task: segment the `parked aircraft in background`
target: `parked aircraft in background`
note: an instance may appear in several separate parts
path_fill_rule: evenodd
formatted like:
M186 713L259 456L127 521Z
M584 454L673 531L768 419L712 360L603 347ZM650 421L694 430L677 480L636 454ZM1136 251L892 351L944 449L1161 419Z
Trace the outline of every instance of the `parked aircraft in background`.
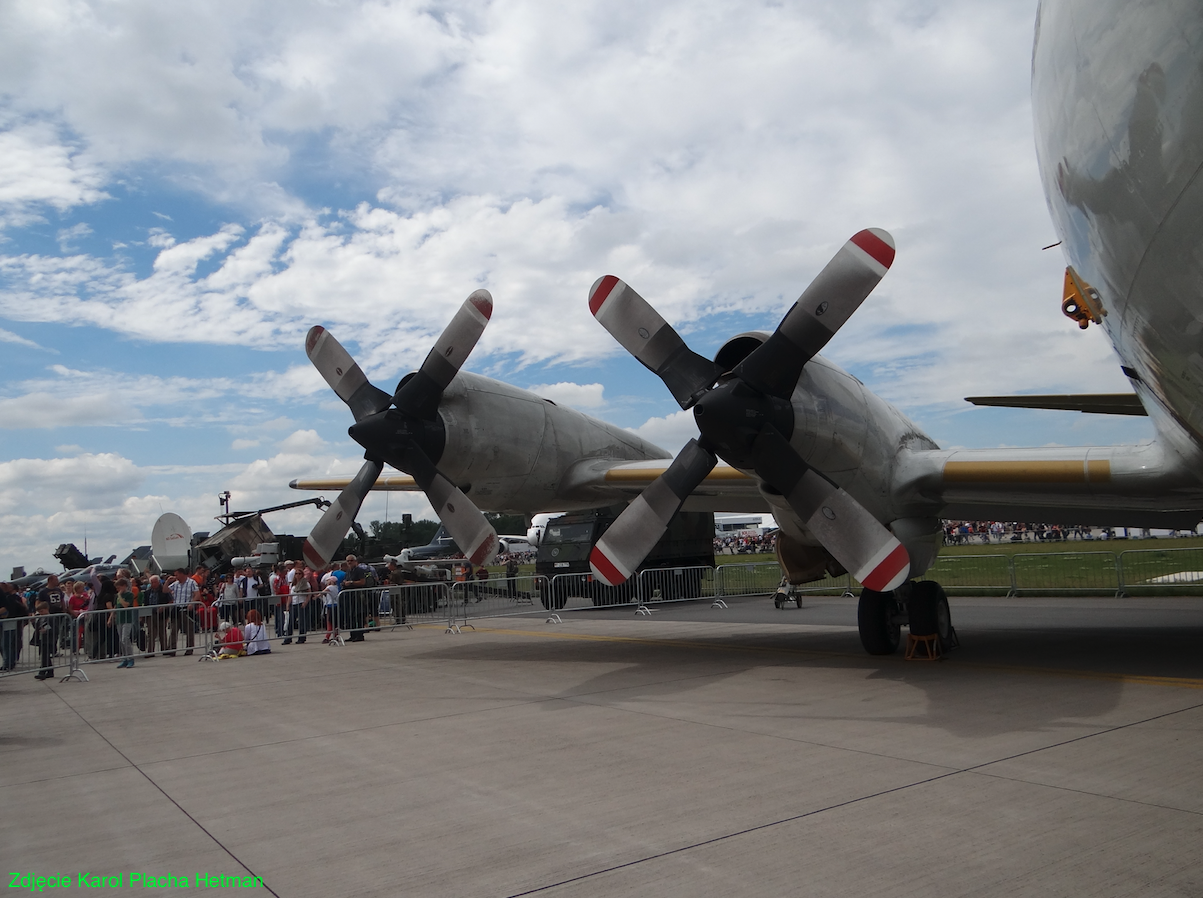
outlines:
M593 571L607 583L620 583L637 566L677 509L772 512L780 528L777 555L791 584L849 571L865 585L859 608L860 639L871 654L895 651L902 623L934 619L942 637L951 632L947 601L937 583L919 580L939 551L941 517L1192 529L1203 516L1203 180L1195 177L1203 166L1203 6L1184 0L1044 0L1040 6L1032 68L1038 156L1048 202L1068 261L1062 308L1082 324L1099 323L1110 337L1135 394L978 398L985 403L1150 415L1158 437L1147 445L1068 448L941 450L916 424L818 353L889 270L896 249L889 233L863 230L842 246L772 333L735 334L711 360L696 354L635 290L613 275L600 278L590 291L589 306L601 325L663 381L682 408L693 410L701 434L674 459L630 433L509 386L458 370L492 313L491 299L482 290L470 297L418 372L402 381L393 397L371 386L344 350L320 327L306 341L310 357L357 417L351 432L369 458L355 480L293 482L299 488L347 487L310 536L307 558L328 560L373 482L380 488L424 490L448 529L478 563L490 557L498 540L471 499L488 510L532 513L631 502L594 549ZM385 462L411 474L379 478Z

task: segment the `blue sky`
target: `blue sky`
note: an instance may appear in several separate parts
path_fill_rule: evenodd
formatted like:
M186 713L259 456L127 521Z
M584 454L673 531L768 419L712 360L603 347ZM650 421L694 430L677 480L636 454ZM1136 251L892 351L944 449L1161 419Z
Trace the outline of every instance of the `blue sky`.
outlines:
M621 351L587 314L587 287L605 272L626 278L707 355L740 330L770 329L842 241L865 225L890 229L900 252L890 274L824 353L911 415L944 446L1132 443L1152 436L1146 420L968 408L965 394L1127 389L1103 334L1081 331L1058 312L1062 266L1037 177L1028 94L1033 0L764 3L343 3L14 2L0 6L0 414L0 568L47 566L58 543L88 541L92 554L122 554L147 540L155 517L169 510L208 530L226 488L240 509L290 501L292 477L356 471L360 455L345 435L350 416L307 364L301 340L311 324L327 325L385 390L416 364L464 296L483 285L493 293L496 312L468 367L577 406L677 449L690 426L656 379ZM317 513L302 510L269 520L277 530L306 533ZM421 496L390 496L386 514L430 513ZM384 518L385 498L372 496L360 519Z

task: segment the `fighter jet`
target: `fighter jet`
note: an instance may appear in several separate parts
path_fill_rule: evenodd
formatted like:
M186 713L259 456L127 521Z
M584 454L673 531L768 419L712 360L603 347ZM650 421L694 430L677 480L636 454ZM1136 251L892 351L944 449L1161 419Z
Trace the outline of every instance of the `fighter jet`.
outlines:
M593 549L594 575L613 585L631 575L677 510L771 511L779 524L778 558L791 584L849 571L864 585L858 611L861 641L870 654L895 652L902 622L933 619L942 637L951 630L947 601L937 583L919 579L938 555L942 517L1192 529L1203 516L1203 180L1195 176L1203 169L1203 7L1188 0L1042 0L1032 63L1037 150L1047 201L1068 262L1061 308L1081 326L1099 325L1112 342L1133 394L973 398L981 404L1074 409L1093 413L1148 414L1158 436L1149 444L1106 447L942 450L915 423L819 353L888 272L897 250L890 234L871 227L852 236L807 287L773 333L737 333L710 359L697 355L632 286L610 274L594 283L587 302L600 325L662 381L682 409L692 409L701 435L674 458L629 433L509 386L458 370L493 308L482 293L473 294L419 372L401 383L393 397L369 385L351 359L320 327L311 332L306 349L357 418L351 433L370 459L310 536L312 561L328 559L385 461L412 476L383 483L384 488L423 488L454 538L479 561L491 555L497 539L472 500L491 510L537 512L630 503ZM329 488L331 481L306 481L298 488Z

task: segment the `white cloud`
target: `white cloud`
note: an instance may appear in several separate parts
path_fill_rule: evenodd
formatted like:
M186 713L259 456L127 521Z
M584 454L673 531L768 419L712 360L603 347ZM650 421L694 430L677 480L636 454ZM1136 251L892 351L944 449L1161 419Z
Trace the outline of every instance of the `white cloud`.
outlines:
M261 442L261 440L255 439L235 439L231 444L231 449L234 451L243 451L258 446Z
M279 442L278 446L280 453L293 454L310 454L328 445L314 429L296 430L287 437Z
M600 383L582 384L570 382L560 382L553 384L542 384L529 387L530 391L559 404L579 409L595 409L604 405L604 386Z
M71 458L47 459L18 459L0 463L0 514L13 514L25 510L32 512L48 496L61 497L63 511L103 508L115 500L120 501L141 483L142 475L128 459L110 453L81 455Z
M315 372L312 377L293 368L282 372L266 371L251 378L229 377L195 378L132 374L104 369L80 370L54 364L46 369L48 376L5 383L0 388L11 395L0 397L0 415L10 430L78 426L124 427L153 421L174 424L224 423L235 436L244 437L250 428L278 431L293 426L291 419L278 416L275 404L295 400L329 389ZM256 419L266 414L275 416L260 423Z
M7 343L25 346L32 348L44 349L36 343L4 329L0 329L0 343Z
M23 565L30 571L39 566L51 571L61 568L51 555L58 544L74 541L81 549L86 532L90 555L124 555L138 545L148 544L153 522L166 510L182 515L194 531L215 530L221 525L212 519L222 510L216 496L229 488L233 510L252 510L304 499L307 495L287 488L292 478L344 474L358 469L362 459L329 453L313 435L299 436L290 450L249 463L190 466L138 465L121 455L110 453L84 453L72 458L45 459L23 458L0 462L0 568ZM277 533L307 534L320 515L315 507L303 507L269 515L268 524ZM388 498L389 515L396 519L404 511L426 518L434 515L422 494L396 494ZM366 501L359 520L383 519L386 499L375 494ZM316 446L316 452L304 452L300 443Z
M692 411L682 410L663 417L651 417L637 428L629 428L639 436L676 455L690 439L698 438L699 434Z
M0 119L0 228L23 225L41 218L40 208L47 205L61 212L81 204L93 203L108 196L101 190L103 175L100 169L74 149L61 142L55 128L47 123L33 123L4 128L6 123Z
M73 251L73 241L77 238L93 234L93 229L87 224L81 221L75 225L64 229L60 229L57 233L56 238L61 250L65 253Z
M82 395L59 395L35 391L17 397L0 399L0 417L9 429L29 429L97 425L117 426L141 419L134 408L113 393L97 393Z
M194 179L253 201L262 179L291 172L287 149L298 135L327 134L326 158L379 185L378 201L326 216L265 200L257 219L184 240L159 230L153 271L139 276L123 263L82 256L0 258L0 313L17 320L79 321L147 336L265 346L298 345L310 324L321 322L350 344L371 376L386 382L416 365L464 296L479 285L492 290L498 308L471 364L503 377L517 364L590 361L621 351L589 316L583 299L592 280L606 271L623 276L691 339L712 339L717 313L757 314L769 327L846 237L868 223L891 228L900 244L895 269L828 350L842 364L872 365L873 386L908 406L956 402L967 380L946 373L964 370L980 384L1005 370L1034 329L1051 335L1040 389L1071 389L1083 379L1109 384L1119 376L1105 344L1084 342L1057 312L1061 260L1038 249L1051 231L1036 174L1027 96L1032 13L1011 3L953 2L936 6L864 1L839 7L589 4L553 9L516 2L424 8L295 4L287 17L227 7L224 19L189 13L176 20L135 2L138 14L48 4L53 14L22 7L12 33L43 52L0 73L22 103L57 109L98 159L117 167L139 158L174 159L219 175ZM81 85L70 74L83 60L114 65L111 83ZM153 75L154 86L119 105L130 84ZM200 105L206 129L184 119L190 103ZM322 388L307 368L307 391Z

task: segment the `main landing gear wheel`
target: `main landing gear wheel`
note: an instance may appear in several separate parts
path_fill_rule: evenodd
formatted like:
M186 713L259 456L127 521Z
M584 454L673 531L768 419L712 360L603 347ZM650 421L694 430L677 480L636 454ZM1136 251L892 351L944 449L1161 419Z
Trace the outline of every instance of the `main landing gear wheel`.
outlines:
M933 581L916 581L912 586L908 604L910 633L917 636L926 635L937 635L944 649L955 647L956 643L955 629L952 627L950 611L945 591L939 584Z
M897 650L900 640L900 626L896 619L897 605L893 592L879 592L863 589L858 604L858 626L860 638L864 649L871 655L891 655Z

